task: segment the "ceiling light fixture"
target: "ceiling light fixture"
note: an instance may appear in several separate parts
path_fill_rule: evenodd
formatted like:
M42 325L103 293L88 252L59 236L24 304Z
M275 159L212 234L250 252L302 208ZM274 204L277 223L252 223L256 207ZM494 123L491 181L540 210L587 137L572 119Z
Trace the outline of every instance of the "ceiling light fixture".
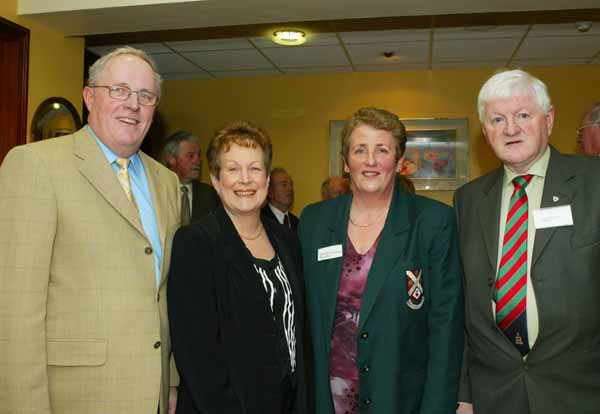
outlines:
M275 43L282 45L290 46L294 46L299 45L305 43L306 39L306 33L302 31L294 29L282 29L274 32L272 38Z

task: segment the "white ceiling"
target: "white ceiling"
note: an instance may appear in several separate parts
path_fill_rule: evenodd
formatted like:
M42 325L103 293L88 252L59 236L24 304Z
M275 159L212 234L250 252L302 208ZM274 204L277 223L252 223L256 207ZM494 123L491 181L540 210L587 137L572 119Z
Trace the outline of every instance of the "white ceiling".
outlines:
M151 54L165 79L205 79L231 77L264 76L359 71L391 71L415 69L461 68L579 65L600 65L600 22L596 22L588 32L580 33L573 24L553 24L452 28L326 33L312 34L304 45L293 47L276 45L267 37L255 37L139 44L135 45ZM92 52L101 55L119 45L89 47ZM383 52L393 52L394 56L385 59Z
M160 0L78 1L19 0L19 13L39 20L46 25L72 36L111 33L231 26L281 22L298 22L398 16L417 16L535 11L545 10L550 11L570 9L593 9L599 7L598 0L488 0L481 1L467 0L294 0L217 0L169 2L161 5Z

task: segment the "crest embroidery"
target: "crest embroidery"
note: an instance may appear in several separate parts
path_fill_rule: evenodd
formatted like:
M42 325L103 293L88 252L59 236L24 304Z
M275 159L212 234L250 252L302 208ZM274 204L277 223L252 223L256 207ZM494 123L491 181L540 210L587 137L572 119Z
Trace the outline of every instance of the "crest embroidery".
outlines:
M406 270L406 276L408 296L407 305L410 308L415 310L420 309L423 305L425 299L424 294L422 276L422 269L416 270Z

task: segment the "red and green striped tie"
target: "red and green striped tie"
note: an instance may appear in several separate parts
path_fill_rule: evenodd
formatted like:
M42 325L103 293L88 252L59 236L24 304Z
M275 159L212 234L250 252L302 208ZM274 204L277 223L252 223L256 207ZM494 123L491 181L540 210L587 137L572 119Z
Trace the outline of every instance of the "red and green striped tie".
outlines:
M527 275L527 257L528 217L528 199L525 188L534 176L528 175L518 176L513 179L514 190L510 200L503 242L502 255L495 286L496 316L496 323L520 352L525 356L529 351L526 311Z

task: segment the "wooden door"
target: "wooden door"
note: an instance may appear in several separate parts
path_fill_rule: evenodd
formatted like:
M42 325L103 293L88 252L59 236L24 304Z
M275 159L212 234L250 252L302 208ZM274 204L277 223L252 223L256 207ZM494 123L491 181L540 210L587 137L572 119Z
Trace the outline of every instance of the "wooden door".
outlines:
M29 30L0 17L0 164L11 147L26 143L27 119L28 66L29 50Z

